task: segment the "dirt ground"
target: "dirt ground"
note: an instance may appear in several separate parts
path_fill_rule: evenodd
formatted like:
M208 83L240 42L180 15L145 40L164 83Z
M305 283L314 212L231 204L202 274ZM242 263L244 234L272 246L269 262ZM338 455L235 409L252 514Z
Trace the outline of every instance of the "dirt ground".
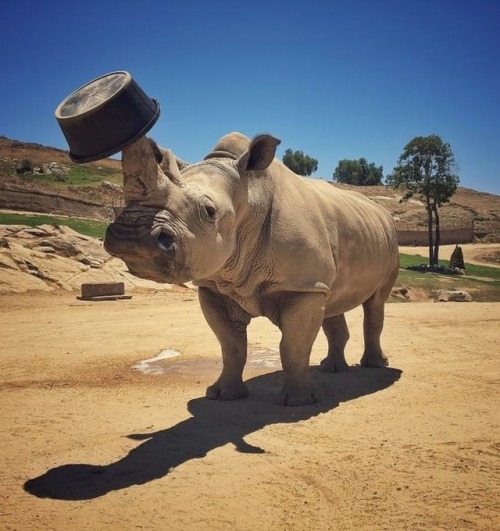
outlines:
M347 373L326 375L316 369L325 352L326 340L319 336L312 353L313 378L322 400L316 405L289 409L274 402L283 377L279 370L279 332L265 319L253 320L249 333L250 353L245 376L252 394L247 400L232 402L207 401L203 391L217 376L220 369L219 348L199 309L196 292L135 293L129 301L81 302L70 292L5 295L0 298L0 421L2 440L0 455L0 530L93 530L97 529L200 530L361 530L500 529L500 416L499 401L500 303L426 303L388 304L383 338L391 369L363 369L356 365L362 352L361 310L348 314L351 336L346 355L353 366ZM166 357L173 349L178 357Z

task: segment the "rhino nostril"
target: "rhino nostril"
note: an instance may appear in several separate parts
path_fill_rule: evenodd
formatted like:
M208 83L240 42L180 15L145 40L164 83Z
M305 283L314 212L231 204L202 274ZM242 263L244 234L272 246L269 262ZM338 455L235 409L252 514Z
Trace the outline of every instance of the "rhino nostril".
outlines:
M174 237L168 234L162 232L158 237L158 241L159 245L162 249L167 250L171 247L174 242Z

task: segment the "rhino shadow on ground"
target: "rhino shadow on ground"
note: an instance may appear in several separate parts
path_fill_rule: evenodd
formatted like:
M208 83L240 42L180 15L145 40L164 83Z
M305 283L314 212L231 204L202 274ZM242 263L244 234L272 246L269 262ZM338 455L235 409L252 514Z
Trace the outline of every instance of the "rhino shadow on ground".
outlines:
M214 449L233 442L237 451L245 453L266 453L265 448L258 448L244 441L245 436L272 424L295 423L312 418L338 407L341 403L380 391L390 386L399 379L402 371L395 369L367 369L355 365L348 372L337 374L325 374L316 367L312 368L315 386L321 401L314 406L286 407L275 402L282 383L282 371L256 376L246 382L251 393L249 398L233 402L214 401L203 398L192 399L188 404L188 410L194 416L171 427L151 433L129 435L129 438L143 442L118 461L105 465L79 464L67 464L50 469L45 473L26 482L23 489L37 497L64 500L82 500L95 499L113 491L147 483L165 476L173 469L192 459L202 458Z

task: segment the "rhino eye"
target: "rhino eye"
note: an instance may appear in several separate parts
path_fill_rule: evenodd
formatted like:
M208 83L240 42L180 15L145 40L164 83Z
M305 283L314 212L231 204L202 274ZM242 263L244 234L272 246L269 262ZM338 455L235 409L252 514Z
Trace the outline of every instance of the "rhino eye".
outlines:
M216 214L216 210L213 206L207 205L204 207L208 217L212 220L214 219Z

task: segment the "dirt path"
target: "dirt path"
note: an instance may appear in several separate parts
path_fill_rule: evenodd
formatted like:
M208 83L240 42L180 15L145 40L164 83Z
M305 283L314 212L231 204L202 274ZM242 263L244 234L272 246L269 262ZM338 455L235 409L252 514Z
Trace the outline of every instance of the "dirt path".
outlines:
M247 400L229 403L204 400L204 388L215 379L220 368L218 346L202 317L194 293L134 294L133 300L95 303L77 301L73 293L1 296L0 386L2 442L0 453L0 530L108 530L359 530L500 529L500 426L499 398L500 304L388 304L384 344L393 368L385 370L352 368L347 374L325 375L314 369L314 379L323 399L316 407L284 408L273 403L282 377L277 371L279 334L266 320L258 319L251 324L249 369L245 372L252 394ZM361 313L357 310L348 315L352 335L347 352L350 363L358 362L362 348ZM167 349L181 353L177 357L142 364L142 372L133 366ZM325 350L325 338L319 337L313 351L312 364L317 365Z

